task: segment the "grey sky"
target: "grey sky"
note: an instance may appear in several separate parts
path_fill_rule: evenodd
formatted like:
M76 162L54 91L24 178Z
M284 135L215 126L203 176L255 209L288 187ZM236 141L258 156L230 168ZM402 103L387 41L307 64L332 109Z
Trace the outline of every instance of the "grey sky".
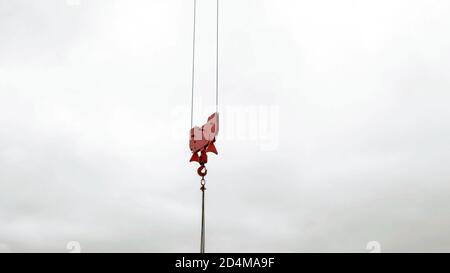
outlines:
M207 182L207 252L237 252L366 251L367 241L380 241L383 251L450 251L450 170L449 166L450 112L450 2L442 0L417 0L373 1L221 0L220 107L222 126L217 145L219 155L210 158ZM0 0L0 251L64 251L68 241L79 241L84 251L198 252L200 220L200 187L195 164L189 164L188 142L192 37L192 0L80 0L80 5L68 5L66 0ZM214 105L215 1L198 0L198 41L195 124L202 125Z

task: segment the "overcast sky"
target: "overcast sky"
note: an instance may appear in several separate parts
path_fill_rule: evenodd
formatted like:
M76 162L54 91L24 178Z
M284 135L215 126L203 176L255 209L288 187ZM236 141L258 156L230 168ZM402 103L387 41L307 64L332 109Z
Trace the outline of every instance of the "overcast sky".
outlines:
M209 157L207 182L207 252L259 252L350 251L365 252L368 241L379 241L383 251L450 251L450 122L450 2L446 0L331 0L309 1L287 0L221 0L220 97L221 129L216 145L220 155ZM200 244L200 187L195 164L189 162L188 132L190 120L193 0L0 0L0 251L66 251L68 241L78 241L84 251L198 252ZM214 110L215 0L198 0L197 57L195 124L202 125Z

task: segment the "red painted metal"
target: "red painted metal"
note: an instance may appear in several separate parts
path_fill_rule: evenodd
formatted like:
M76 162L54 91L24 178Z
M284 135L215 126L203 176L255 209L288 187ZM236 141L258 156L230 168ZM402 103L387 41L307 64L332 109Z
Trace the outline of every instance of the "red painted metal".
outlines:
M207 123L201 127L195 127L190 130L190 141L189 143L190 149L193 154L189 162L198 162L200 166L197 171L198 175L202 177L206 176L207 172L205 165L208 161L207 153L211 153L218 154L217 150L214 144L219 131L219 114L220 113L216 112L209 117Z

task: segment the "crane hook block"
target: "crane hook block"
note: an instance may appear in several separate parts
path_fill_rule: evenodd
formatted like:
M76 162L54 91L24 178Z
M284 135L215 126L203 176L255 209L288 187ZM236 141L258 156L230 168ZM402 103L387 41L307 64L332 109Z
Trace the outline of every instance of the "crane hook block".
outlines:
M203 177L207 174L206 169L204 166L208 161L207 153L211 153L218 154L217 150L214 144L219 130L219 114L220 113L216 112L209 117L207 123L201 127L195 127L190 130L190 139L189 144L192 154L190 162L198 162L200 165L198 172L199 175Z

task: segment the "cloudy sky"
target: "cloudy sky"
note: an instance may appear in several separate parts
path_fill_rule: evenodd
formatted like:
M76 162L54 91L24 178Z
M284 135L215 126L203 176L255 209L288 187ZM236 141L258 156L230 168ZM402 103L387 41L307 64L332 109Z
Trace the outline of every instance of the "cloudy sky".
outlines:
M222 0L221 4L220 63L220 99L221 129L217 144L219 156L210 156L207 180L207 252L367 252L367 242L378 241L383 251L450 251L450 122L450 2L445 0L329 0L309 1L287 0ZM188 133L190 122L193 0L0 0L0 251L50 251L67 252L66 246L69 241L79 241L83 251L172 252L198 252L200 232L200 187L195 164L189 163ZM215 0L198 0L195 124L201 125L214 110Z

